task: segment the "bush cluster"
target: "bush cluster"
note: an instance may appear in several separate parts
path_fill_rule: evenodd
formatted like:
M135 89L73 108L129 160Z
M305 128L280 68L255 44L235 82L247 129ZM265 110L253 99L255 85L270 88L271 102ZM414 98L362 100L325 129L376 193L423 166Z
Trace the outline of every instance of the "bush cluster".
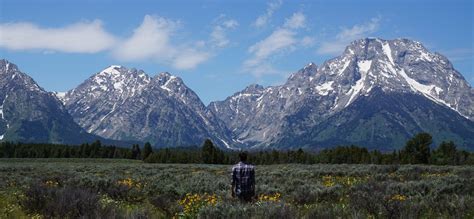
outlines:
M312 165L296 164L256 165L256 194L255 201L249 204L244 204L230 196L230 165L179 164L153 164L123 160L70 159L66 160L47 159L43 160L0 160L0 209L13 209L6 212L0 211L0 218L10 218L14 215L23 215L59 218L159 218L176 216L206 218L383 218L474 218L474 169L469 166L386 165L322 164Z

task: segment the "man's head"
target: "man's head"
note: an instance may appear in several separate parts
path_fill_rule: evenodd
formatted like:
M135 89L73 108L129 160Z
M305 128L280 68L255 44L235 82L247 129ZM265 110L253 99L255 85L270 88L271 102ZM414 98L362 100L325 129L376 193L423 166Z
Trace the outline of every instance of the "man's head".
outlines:
M246 162L247 160L247 156L248 156L247 152L243 151L245 152L240 152L239 154L239 158L241 162Z

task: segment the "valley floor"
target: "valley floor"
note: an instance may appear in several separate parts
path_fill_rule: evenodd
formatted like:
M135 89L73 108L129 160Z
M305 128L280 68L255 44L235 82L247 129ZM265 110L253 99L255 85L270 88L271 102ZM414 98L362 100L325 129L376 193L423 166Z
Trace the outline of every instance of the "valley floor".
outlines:
M264 165L256 167L256 190L258 195L252 204L242 204L230 196L230 165L174 164L151 164L130 160L88 159L0 159L0 218L75 218L79 217L106 218L314 218L474 218L474 166L362 165L327 165L323 164L311 165L288 164L280 165Z

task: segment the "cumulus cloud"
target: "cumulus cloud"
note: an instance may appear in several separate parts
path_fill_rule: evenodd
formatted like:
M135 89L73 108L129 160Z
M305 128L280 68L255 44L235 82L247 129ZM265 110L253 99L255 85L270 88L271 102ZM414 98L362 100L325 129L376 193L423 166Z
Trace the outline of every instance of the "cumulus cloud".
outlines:
M211 58L213 55L209 48L206 48L207 42L203 41L177 43L172 41L174 35L180 27L180 23L166 18L146 15L141 25L135 29L133 35L123 41L113 52L114 56L120 60L131 61L136 61L151 60L161 63L168 64L177 69L192 69ZM218 26L220 28L216 33L215 29L211 34L211 41L219 47L223 47L229 43L225 35L225 30L236 26L235 22L231 20L227 20Z
M253 26L257 27L258 28L265 26L268 23L274 12L280 8L282 4L282 0L275 0L277 1L269 2L265 13L261 15L254 21Z
M141 24L127 37L118 37L109 33L104 29L101 20L96 20L89 22L79 22L68 26L57 28L43 28L31 23L24 22L18 23L6 23L0 24L0 47L12 50L39 50L44 54L59 52L72 53L94 53L105 51L109 53L116 59L122 61L152 61L172 66L177 69L192 69L213 57L217 51L231 43L227 36L227 31L234 29L240 24L235 20L229 19L222 15L218 18L207 40L176 40L178 33L181 29L181 22L157 16L145 15Z
M141 25L135 29L132 36L120 43L114 51L114 56L122 60L137 61L151 58L154 59L171 59L176 52L174 47L170 43L170 38L177 28L180 23L160 17L154 17L146 15Z
M336 35L335 39L331 41L323 42L320 47L317 51L320 54L324 54L335 55L340 54L349 43L355 40L365 37L369 34L373 33L378 30L380 21L380 17L376 17L371 19L370 21L364 24L357 24L350 28L344 28Z
M115 37L103 29L102 22L98 20L88 22L86 21L76 23L68 26L56 28L44 28L28 22L8 23L0 24L0 47L1 47L11 50L42 50L52 52L56 51L60 52L77 53L94 53L110 49L118 41Z
M271 63L271 58L277 55L292 51L299 45L302 45L298 42L309 43L310 39L305 37L306 38L299 39L297 35L297 30L305 26L305 16L301 13L296 13L289 17L284 24L273 31L269 36L249 47L248 51L251 55L250 59L245 60L243 64L244 70L253 74L258 77L260 77L265 74L272 74L280 72L274 68Z

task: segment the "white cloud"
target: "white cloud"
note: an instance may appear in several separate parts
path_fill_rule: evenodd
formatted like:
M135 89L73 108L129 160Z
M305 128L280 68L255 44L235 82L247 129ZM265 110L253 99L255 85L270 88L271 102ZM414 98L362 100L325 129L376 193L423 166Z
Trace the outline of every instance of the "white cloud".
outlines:
M224 27L232 29L237 27L239 24L236 20L230 19L231 20L227 20L223 22L223 25Z
M292 51L301 43L298 42L309 43L310 39L305 37L300 40L297 36L297 30L305 26L305 16L301 13L295 13L293 16L286 20L282 27L279 27L270 34L269 36L249 47L248 51L251 55L250 59L245 60L243 64L244 71L249 72L260 78L263 74L273 74L280 72L274 68L271 63L271 59L277 55Z
M230 42L230 41L227 37L226 32L229 30L234 29L240 24L235 20L231 19L227 20L218 19L218 24L215 25L210 35L210 42L213 47L221 48L227 46ZM221 15L220 18L221 18L225 17Z
M266 10L265 14L260 15L254 22L253 25L258 28L265 26L268 23L274 12L280 8L282 4L282 0L277 0L273 2L269 2Z
M286 19L284 26L284 27L292 29L296 29L301 28L305 26L305 23L306 19L304 14L300 12L296 12L298 13L294 13L290 18Z
M256 59L259 60L264 59L273 54L284 49L287 49L293 46L296 42L295 35L297 33L287 29L281 28L276 30L269 36L263 40L257 43L250 47L248 51L253 54Z
M152 61L169 65L177 69L192 69L214 56L217 50L226 46L231 42L227 37L227 31L235 28L240 24L234 19L225 19L224 15L220 15L208 39L204 40L177 40L178 31L182 28L180 22L157 16L145 15L143 21L133 32L129 37L121 38L115 36L104 30L101 21L97 20L90 22L81 22L59 28L42 28L30 23L10 23L0 24L0 47L12 50L40 50L44 54L59 52L74 53L95 53L107 50L115 59L122 61Z
M194 43L173 44L172 39L180 25L179 22L170 20L165 18L146 15L141 25L134 31L133 35L121 43L113 52L114 56L120 60L129 61L136 61L151 60L170 65L177 69L193 69L210 58L211 54L201 49L206 44L202 41L198 41Z
M106 50L112 47L117 41L115 37L104 30L102 26L102 22L98 20L95 20L90 22L79 22L68 26L57 28L43 28L31 23L25 22L0 24L0 47L1 47L11 50L43 50L51 52L58 51L58 52L79 53L94 53Z
M172 66L176 68L177 69L192 69L196 67L198 65L208 60L212 56L209 52L199 51L198 51L194 49L187 49L185 50L180 52L177 56L178 57L173 58Z
M317 51L320 54L326 54L335 55L340 54L349 43L355 40L366 37L367 35L375 32L379 28L380 18L376 17L371 19L370 21L364 24L359 24L354 26L350 28L344 28L336 35L336 39L331 41L323 42L320 47Z
M365 35L369 33L373 33L374 31L378 29L379 25L380 18L376 17L378 18L372 18L370 22L360 25L355 25L351 28L347 29L343 29L337 36L338 39L345 39L347 38L356 39Z
M156 59L168 59L173 57L176 52L174 47L170 43L170 38L177 28L179 23L174 21L159 17L154 17L146 15L141 25L135 29L133 35L121 43L114 51L114 55L120 60L135 61L151 58Z

